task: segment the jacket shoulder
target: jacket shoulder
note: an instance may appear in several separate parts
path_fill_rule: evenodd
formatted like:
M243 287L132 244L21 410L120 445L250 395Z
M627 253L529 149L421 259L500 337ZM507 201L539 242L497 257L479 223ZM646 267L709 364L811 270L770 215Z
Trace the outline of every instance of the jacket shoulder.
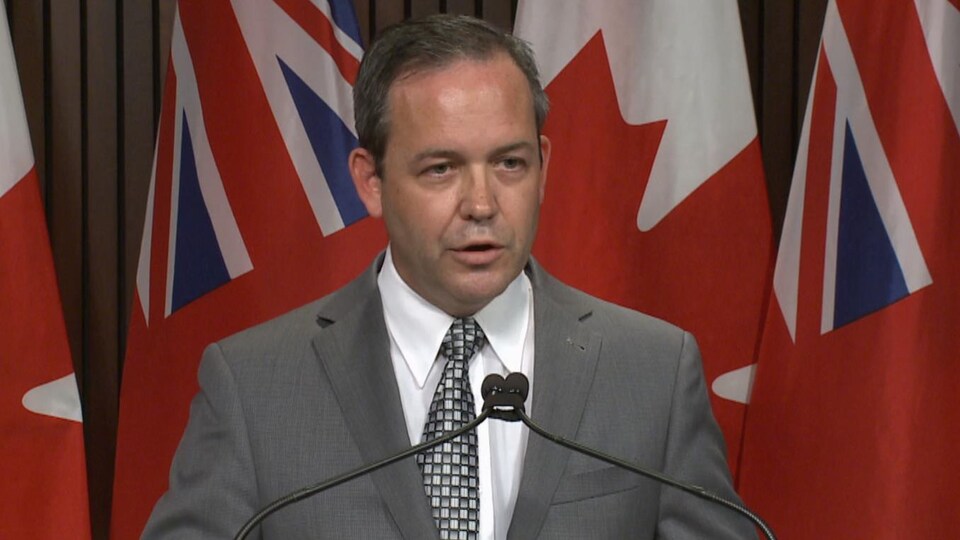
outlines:
M373 267L346 285L319 299L310 302L267 321L258 324L227 337L212 345L221 348L227 358L255 356L260 358L277 356L278 352L287 351L292 347L308 347L313 337L321 331L363 304L372 300L379 300L376 287L376 273Z
M540 267L535 267L531 277L534 283L535 290L539 290L541 299L557 304L566 311L574 315L582 324L607 336L619 336L646 339L653 337L661 339L682 340L686 333L684 329L662 319L597 297L563 283L549 274Z

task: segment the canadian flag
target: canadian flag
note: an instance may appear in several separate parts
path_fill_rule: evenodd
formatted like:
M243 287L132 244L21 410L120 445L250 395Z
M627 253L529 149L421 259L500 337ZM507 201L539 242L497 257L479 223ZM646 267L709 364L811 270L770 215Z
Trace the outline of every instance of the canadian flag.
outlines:
M836 0L828 5L774 276L774 292L765 327L753 397L747 416L740 481L741 495L786 538L953 538L960 529L958 504L960 429L960 357L956 338L960 317L960 222L956 209L960 196L960 4L955 0L890 1Z
M552 106L544 131L555 147L534 255L559 278L594 295L658 316L693 332L701 346L714 412L725 434L731 468L736 464L743 420L768 284L772 238L769 210L738 11L736 1L610 0L599 2L527 0L520 3L515 34L533 44Z
M86 476L80 402L66 333L40 193L6 17L6 11L0 1L0 456L0 529L4 538L58 539L90 537Z

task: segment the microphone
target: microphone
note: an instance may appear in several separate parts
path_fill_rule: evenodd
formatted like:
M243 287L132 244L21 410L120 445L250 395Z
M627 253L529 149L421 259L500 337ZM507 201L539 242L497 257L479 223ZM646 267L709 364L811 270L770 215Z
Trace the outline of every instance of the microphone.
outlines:
M746 517L763 532L767 539L775 540L774 533L767 523L756 514L744 506L698 486L679 481L662 474L636 465L550 433L535 423L526 415L524 404L529 391L529 382L522 373L511 373L505 379L499 375L493 374L487 376L482 384L481 392L484 399L483 414L509 421L520 421L534 432L550 441L577 452L600 460L676 488L732 510Z
M497 374L488 375L484 380L481 387L481 395L484 399L482 410L485 412L490 410L490 417L513 422L522 420L520 414L525 411L525 402L529 392L529 380L521 373L511 373L505 378Z
M481 394L484 399L481 413L472 421L460 428L428 442L413 446L399 453L325 481L301 489L276 500L252 516L235 535L234 540L243 540L260 523L267 517L282 508L426 450L447 442L475 428L490 417L513 422L520 421L537 434L559 445L682 490L735 511L751 520L769 540L776 540L772 530L760 517L742 505L728 500L701 487L684 483L661 474L638 466L552 434L537 425L525 414L525 402L529 392L529 380L521 373L511 373L505 378L497 374L487 375L481 386Z

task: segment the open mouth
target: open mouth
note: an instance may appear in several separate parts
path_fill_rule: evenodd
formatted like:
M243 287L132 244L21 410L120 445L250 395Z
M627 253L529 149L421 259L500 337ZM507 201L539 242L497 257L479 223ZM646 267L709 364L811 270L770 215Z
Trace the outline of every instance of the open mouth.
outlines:
M475 252L480 252L485 251L491 249L496 249L497 246L490 244L476 244L474 245L470 245L465 247L460 251Z
M495 262L500 256L503 250L502 246L492 243L477 243L464 246L460 248L453 250L456 258L462 263L473 266L484 266Z

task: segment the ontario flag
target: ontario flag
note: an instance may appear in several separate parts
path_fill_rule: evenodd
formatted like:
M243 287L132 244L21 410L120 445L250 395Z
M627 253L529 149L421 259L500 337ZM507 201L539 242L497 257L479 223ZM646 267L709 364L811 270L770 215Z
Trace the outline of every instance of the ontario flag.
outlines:
M63 316L41 197L4 6L0 0L0 456L0 528L3 537L41 539L90 538L90 529L81 407Z
M600 2L529 0L519 3L516 34L533 45L552 106L545 129L555 148L534 254L564 281L604 299L657 316L693 332L701 348L714 412L724 432L731 469L736 464L744 412L769 283L772 232L737 2L708 0L694 2L613 0Z
M209 343L280 314L334 290L362 271L385 244L382 228L368 220L346 169L347 155L356 145L351 95L362 52L358 27L350 0L183 0L178 3L161 113L124 367L111 534L114 539L138 538L157 498L166 490L170 461L186 424L190 399L197 391L196 372L203 348Z
M960 423L957 329L960 324L960 219L956 210L960 195L960 8L956 0L889 1L837 0L828 5L775 271L774 287L746 429L739 489L744 498L786 538L953 538L960 529L958 506Z

